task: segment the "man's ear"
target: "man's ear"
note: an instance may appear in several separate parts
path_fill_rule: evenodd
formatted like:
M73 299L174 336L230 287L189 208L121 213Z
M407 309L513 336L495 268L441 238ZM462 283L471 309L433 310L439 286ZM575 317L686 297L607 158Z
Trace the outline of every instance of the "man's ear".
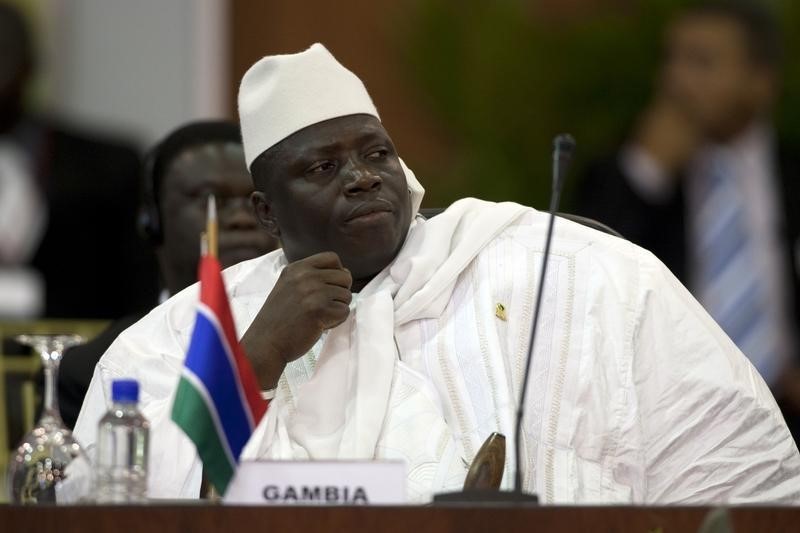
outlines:
M275 239L280 239L280 231L269 200L265 193L259 191L255 191L251 194L250 198L257 219Z

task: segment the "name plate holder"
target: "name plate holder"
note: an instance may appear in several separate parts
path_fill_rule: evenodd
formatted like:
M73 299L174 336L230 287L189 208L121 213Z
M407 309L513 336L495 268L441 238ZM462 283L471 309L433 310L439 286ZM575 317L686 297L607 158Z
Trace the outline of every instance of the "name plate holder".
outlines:
M245 505L394 505L406 503L406 476L404 462L395 461L242 461L224 496L224 504Z

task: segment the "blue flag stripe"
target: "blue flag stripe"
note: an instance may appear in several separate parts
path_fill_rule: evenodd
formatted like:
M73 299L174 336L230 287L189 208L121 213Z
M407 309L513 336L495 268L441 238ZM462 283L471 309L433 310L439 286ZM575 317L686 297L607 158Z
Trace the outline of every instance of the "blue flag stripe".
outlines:
M239 397L241 402L244 407L244 412L247 418L251 432L254 431L256 425L238 372L239 371L234 354L223 329L214 310L210 307L201 301L198 305L198 313L203 314L215 328L222 345L229 364L235 376L235 382Z
M224 436L219 414L207 390L201 380L188 368L184 367L181 376L187 380L203 400L209 415L214 424L216 432L218 436L226 457L232 468L235 472L237 461L230 448L228 441Z
M234 457L238 459L241 451L249 439L253 429L239 392L238 376L232 367L218 329L201 311L197 316L194 330L187 355L185 365L203 384L217 412L225 414L220 419L226 439Z

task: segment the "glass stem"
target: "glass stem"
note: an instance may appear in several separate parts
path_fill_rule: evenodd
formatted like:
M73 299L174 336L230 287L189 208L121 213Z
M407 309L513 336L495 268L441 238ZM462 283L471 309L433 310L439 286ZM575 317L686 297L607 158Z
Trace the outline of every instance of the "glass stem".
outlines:
M44 364L44 396L43 415L48 415L53 417L60 418L58 407L56 403L55 389L56 385L56 379L58 371L58 362L50 358Z

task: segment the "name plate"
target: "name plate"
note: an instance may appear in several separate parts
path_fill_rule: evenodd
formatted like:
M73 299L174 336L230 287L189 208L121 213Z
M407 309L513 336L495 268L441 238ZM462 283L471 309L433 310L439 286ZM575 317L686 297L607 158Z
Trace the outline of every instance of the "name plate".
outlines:
M335 505L402 504L406 502L406 476L404 463L393 461L379 462L369 461L243 461L239 466L224 498L225 503L233 504L282 505Z

